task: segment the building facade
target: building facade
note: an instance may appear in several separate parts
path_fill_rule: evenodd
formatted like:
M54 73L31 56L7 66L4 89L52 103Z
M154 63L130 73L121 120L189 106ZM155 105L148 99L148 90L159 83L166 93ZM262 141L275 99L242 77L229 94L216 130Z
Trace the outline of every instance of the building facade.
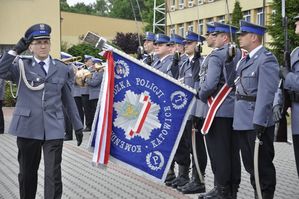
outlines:
M206 23L214 21L225 23L229 21L234 8L235 0L228 0L228 8L230 16L228 14L226 0L166 0L167 9L166 18L167 18L166 29L167 34L175 33L185 37L185 33L189 30L196 32L202 35L206 32ZM244 20L264 26L265 25L269 24L269 16L272 12L270 4L273 0L239 0L242 9L243 15ZM211 50L205 47L204 46L203 54L206 54ZM269 35L265 35L265 43L270 40Z

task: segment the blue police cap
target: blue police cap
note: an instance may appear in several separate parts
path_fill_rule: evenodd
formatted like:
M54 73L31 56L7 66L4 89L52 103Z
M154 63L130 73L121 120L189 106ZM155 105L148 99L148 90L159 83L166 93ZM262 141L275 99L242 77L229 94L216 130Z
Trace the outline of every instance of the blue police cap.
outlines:
M215 28L214 23L210 22L212 23L208 23L206 24L207 30L206 34L209 34L214 32L215 30Z
M41 39L50 39L51 27L49 25L41 23L42 24L36 24L27 29L27 31L25 33L25 38L30 42L34 40Z
M184 38L179 35L175 34L172 34L170 38L170 39L169 43L172 44L179 44L183 45Z
M167 35L161 34L156 34L155 37L155 41L154 42L155 44L164 43L169 43L170 39Z
M81 62L79 62L77 61L72 63L78 68L82 68L83 65L85 65Z
M60 58L62 59L66 59L74 57L73 56L65 52L61 52L60 54Z
M202 43L205 39L204 37L195 33L191 31L188 31L185 38L184 42L189 41L195 41L200 42Z
M84 60L85 62L89 60L95 58L93 56L89 55L84 55Z
M259 35L264 35L264 34L266 30L266 28L262 26L257 25L246 21L244 20L240 20L240 29L238 33L237 31L237 34L241 34L245 32L249 33L253 33Z
M295 17L294 18L295 21L299 21L299 15Z
M102 59L98 58L92 58L93 63L101 63L102 61Z
M222 23L216 22L214 22L214 26L215 28L214 33L230 33L234 34L236 33L238 29L237 27Z
M150 41L154 41L155 39L155 34L151 32L147 32L146 31L144 40Z

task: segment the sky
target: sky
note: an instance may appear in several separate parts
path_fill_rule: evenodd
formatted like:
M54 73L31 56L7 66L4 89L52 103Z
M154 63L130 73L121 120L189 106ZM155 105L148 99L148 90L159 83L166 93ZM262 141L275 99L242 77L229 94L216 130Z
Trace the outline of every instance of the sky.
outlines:
M94 3L97 1L95 0L67 0L67 3L71 6L72 6L77 3L80 2L84 2L84 4L89 5L87 4Z

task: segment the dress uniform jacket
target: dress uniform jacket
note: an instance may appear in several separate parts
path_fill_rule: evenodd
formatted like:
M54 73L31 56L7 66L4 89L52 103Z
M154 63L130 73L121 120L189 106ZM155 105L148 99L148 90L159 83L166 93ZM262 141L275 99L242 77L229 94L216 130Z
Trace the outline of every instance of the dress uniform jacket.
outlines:
M64 138L64 119L62 107L64 104L76 131L83 128L75 103L71 93L71 88L69 80L69 73L71 72L66 65L58 61L51 59L47 76L44 73L37 62L33 58L29 59L23 59L27 80L31 85L36 86L45 83L44 89L36 91L31 90L25 85L24 81L20 81L18 98L13 116L9 130L9 133L19 137L43 140L62 139ZM0 61L0 77L8 80L12 80L17 83L19 79L19 74L18 59L15 60L16 57L6 53Z
M87 84L89 88L89 100L98 99L101 87L102 79L103 79L103 75L104 71L97 72L97 71L92 73L92 77L91 78L87 78L85 81Z
M208 98L211 96L215 97L224 84L231 78L226 72L225 65L224 63L227 57L228 44L223 45L225 46L216 49L212 51L212 52L209 56L208 61L207 74L206 72L205 80L201 85L198 95L201 100L206 103ZM232 118L234 111L234 99L235 97L234 92L230 92L230 93L226 98L219 108L215 116L216 117L221 117ZM241 57L241 53L238 51L237 55L235 56L234 60L239 60Z
M292 133L295 135L299 135L299 47L298 47L292 51L291 56L291 73L290 73L286 76L284 84L284 88L286 89L295 96L296 95L298 99L298 101L292 101L291 114ZM274 105L278 103L282 105L282 94L280 90L281 89L279 89L275 96Z
M165 56L162 60L162 62L160 59L156 61L153 65L154 68L162 72L171 76L172 76L171 69L173 59L173 55L169 55Z
M268 51L262 46L246 63L246 59L244 58L240 61L239 65L236 70L237 74L240 78L236 85L236 95L249 96L257 97L255 101L239 100L235 100L235 106L234 119L233 126L235 130L254 130L253 124L257 124L265 127L269 127L274 125L272 117L272 106L274 98L275 92L277 88L279 80L279 66L275 57L272 53Z

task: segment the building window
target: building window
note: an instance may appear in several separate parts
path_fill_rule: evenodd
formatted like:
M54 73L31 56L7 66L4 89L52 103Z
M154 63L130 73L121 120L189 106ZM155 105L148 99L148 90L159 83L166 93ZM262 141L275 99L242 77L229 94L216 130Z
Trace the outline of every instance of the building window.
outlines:
M189 0L188 3L188 7L193 7L193 0Z
M214 0L207 0L207 2L212 3L210 2L214 2Z
M257 11L257 24L263 26L264 26L264 15L263 8L259 8Z
M248 22L252 21L251 20L251 13L249 9L248 11L244 11L243 14L243 19Z
M183 0L179 0L179 9L183 9L184 7L185 1Z
M218 22L221 23L225 23L225 16L224 15L222 16L217 17Z
M204 0L198 0L198 5L200 5L204 3Z
M171 6L175 6L175 4L176 0L170 0L171 2Z
M201 35L203 35L203 20L199 20L198 23L198 33Z
M193 33L194 29L193 22L189 22L188 25L188 31L192 31Z
M171 27L170 30L170 35L175 34L175 27Z
M176 3L175 5L176 1L177 0L170 0L170 11L175 11L176 5L175 7Z
M206 23L213 22L213 18L207 18L206 21Z
M179 26L179 35L182 35L180 36L185 37L185 32L184 25L182 24L180 25Z

